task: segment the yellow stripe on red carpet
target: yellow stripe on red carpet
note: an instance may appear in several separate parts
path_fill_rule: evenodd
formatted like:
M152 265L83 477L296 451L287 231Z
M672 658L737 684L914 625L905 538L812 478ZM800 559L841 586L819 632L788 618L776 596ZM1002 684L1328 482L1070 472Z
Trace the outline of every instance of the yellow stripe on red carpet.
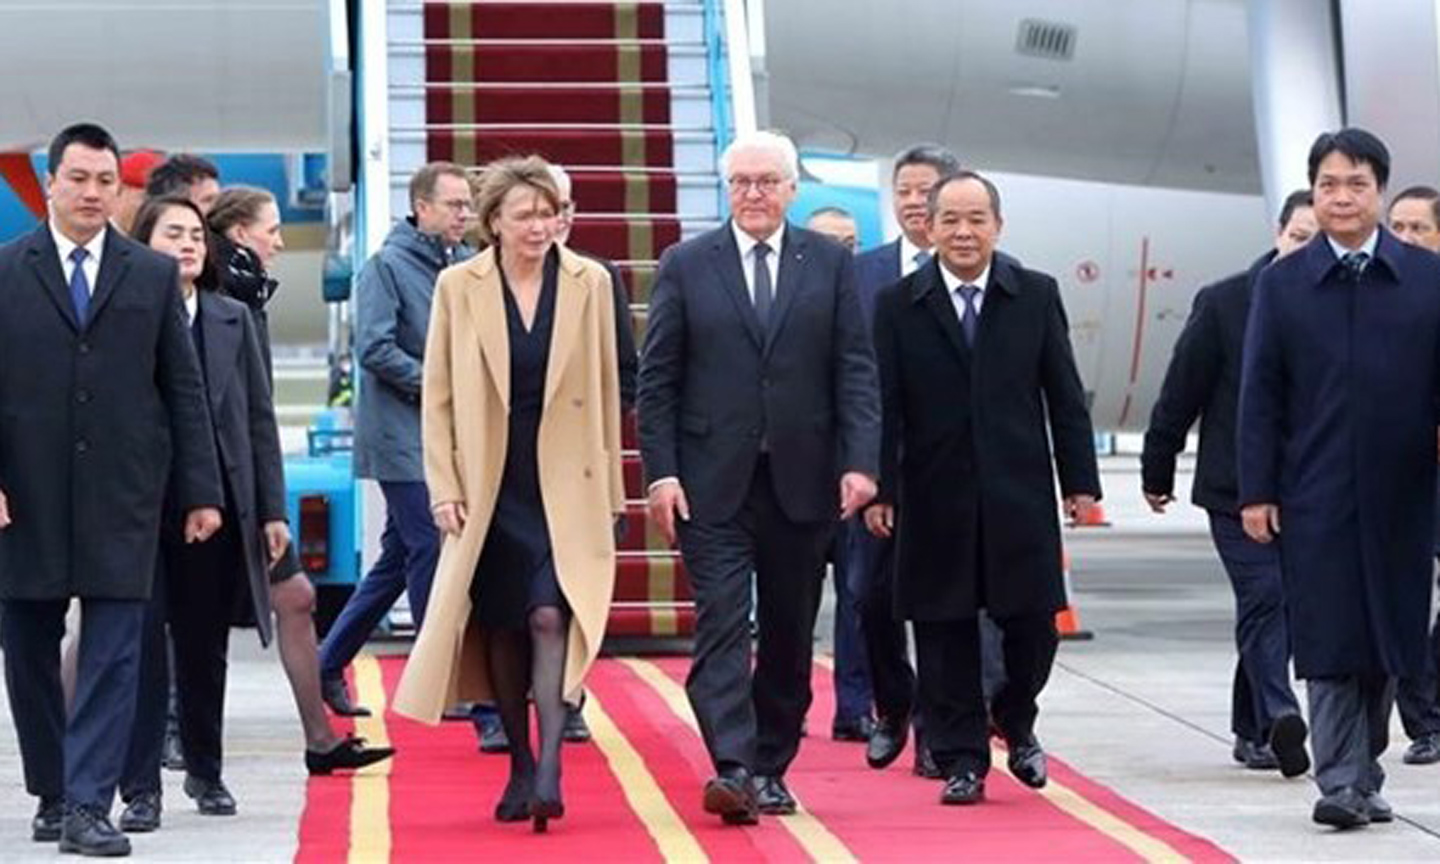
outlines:
M823 823L807 810L797 793L797 811L793 816L781 817L780 821L813 860L828 862L849 862L857 860L846 847ZM685 722L698 737L700 731L682 686L649 661L629 658L620 660L657 693L674 714Z
M391 849L389 777L393 760L384 760L357 771L351 776L352 792L350 814L350 846L348 856L349 864L372 864L389 861ZM362 653L352 664L358 703L372 709L371 717L355 718L356 733L373 746L386 746L390 744L385 718L388 701L379 664L374 656Z

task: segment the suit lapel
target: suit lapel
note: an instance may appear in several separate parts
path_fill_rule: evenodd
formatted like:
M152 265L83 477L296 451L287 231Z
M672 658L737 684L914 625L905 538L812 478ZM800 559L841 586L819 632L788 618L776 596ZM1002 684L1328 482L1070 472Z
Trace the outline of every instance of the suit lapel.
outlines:
M577 344L586 305L589 298L589 287L578 278L584 267L569 250L561 250L557 276L555 307L547 369L543 406L548 406L558 388L569 357Z
M508 410L510 403L510 363L506 311L502 294L503 290L493 251L488 251L476 257L466 266L473 281L468 291L464 292L466 313L470 319L471 326L478 337L485 364L503 406Z
M130 243L121 241L117 235L117 230L112 227L107 230L97 281L87 315L87 325L96 319L111 297L130 266L129 256L131 252Z
M767 355L775 343L788 315L803 284L803 272L806 262L806 241L793 226L787 226L778 268L777 285L777 296L771 310L768 330L765 342L765 351Z
M243 330L239 316L247 313L221 302L207 292L201 291L198 296L197 313L202 319L204 355L200 360L204 365L207 387L213 412L218 412L226 397L229 384L235 376L228 373L239 365L238 357Z
M718 230L720 234L712 248L712 254L715 260L714 269L723 292L729 297L757 349L763 349L765 341L748 289L742 266L738 244L735 240L732 227L727 223Z
M940 275L937 260L933 260L915 275L920 281L914 290L921 295L920 300L936 320L962 362L968 364L970 360L971 350L966 344L964 334L957 314L943 280Z
M32 234L27 256L37 279L70 327L78 332L79 328L72 300L65 282L56 247L47 224L42 224L38 230Z

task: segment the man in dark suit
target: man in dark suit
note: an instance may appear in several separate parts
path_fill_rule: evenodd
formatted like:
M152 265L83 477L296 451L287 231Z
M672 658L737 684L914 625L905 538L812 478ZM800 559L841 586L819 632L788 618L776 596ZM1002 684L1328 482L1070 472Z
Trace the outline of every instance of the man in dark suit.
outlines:
M880 293L875 310L875 347L880 371L884 418L879 501L865 512L868 527L882 537L898 529L894 603L897 613L914 624L928 747L947 780L940 800L947 805L981 802L991 753L981 671L979 612L986 609L1001 631L1005 682L992 701L989 713L1008 743L1010 771L1036 789L1047 781L1045 754L1035 736L1036 700L1048 677L1058 641L1053 616L1065 604L1055 474L1071 517L1083 517L1101 494L1091 425L1069 340L1068 326L1055 279L994 254L1002 223L999 192L979 174L963 171L939 181L929 193L929 225L937 259Z
M762 131L738 138L721 159L733 217L724 226L666 250L657 271L640 369L638 400L641 446L649 489L649 515L669 538L678 537L697 603L695 655L686 688L718 775L705 786L704 808L734 825L755 823L758 811L789 814L797 807L782 778L798 749L803 719L811 700L812 635L828 545L837 517L847 518L873 497L878 454L879 413L874 362L854 287L850 252L784 219L795 193L799 162L793 145L782 136ZM752 679L749 628L753 573L757 602L758 650Z
M1440 257L1400 241L1380 226L1382 197L1391 164L1385 144L1365 130L1351 128L1319 135L1310 152L1308 168L1321 237L1260 273L1252 300L1244 350L1239 419L1239 499L1245 532L1259 543L1280 543L1284 595L1297 674L1307 681L1316 780L1322 794L1312 813L1316 822L1344 829L1394 819L1393 811L1380 795L1385 775L1377 760L1386 747L1396 680L1423 671L1430 606L1435 523L1437 442L1435 406L1440 397Z
M1310 763L1303 746L1306 728L1290 685L1288 628L1285 621L1278 549L1248 539L1238 516L1235 441L1243 341L1253 282L1267 265L1302 246L1318 231L1308 189L1290 194L1282 208L1274 248L1255 261L1248 270L1201 289L1174 352L1146 434L1141 460L1143 493L1153 512L1162 513L1173 500L1176 455L1184 449L1189 428L1200 418L1200 443L1192 494L1194 504L1207 510L1212 538L1235 593L1237 662L1233 679L1231 725L1235 736L1234 759L1254 770L1280 770L1289 778L1305 773Z
M114 855L129 854L129 844L108 819L135 713L141 625L155 567L163 498L168 480L179 494L187 542L207 539L220 525L221 488L198 362L185 324L174 261L133 243L107 225L118 194L118 147L105 129L81 123L63 130L50 145L48 187L50 218L45 226L0 250L0 589L6 680L29 791L41 799L31 830L35 841L59 841L61 851ZM59 647L67 601L81 598L83 632L74 705L66 718L59 671Z
M1440 676L1436 673L1440 662L1440 616L1431 626L1429 647L1421 674L1400 680L1397 685L1396 704L1405 732L1412 740L1402 758L1406 764L1421 765L1440 763ZM1440 254L1440 191L1428 186L1415 186L1402 191L1393 198L1388 212L1388 225L1397 238L1405 242ZM1440 536L1437 536L1437 556L1440 556Z

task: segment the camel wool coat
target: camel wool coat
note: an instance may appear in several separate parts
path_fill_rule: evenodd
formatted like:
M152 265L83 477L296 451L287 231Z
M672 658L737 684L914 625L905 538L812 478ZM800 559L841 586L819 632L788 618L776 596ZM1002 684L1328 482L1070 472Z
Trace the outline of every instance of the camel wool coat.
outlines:
M423 722L438 723L444 709L459 702L492 699L481 630L471 622L470 586L488 531L503 473L509 425L510 351L501 277L494 248L439 274L428 332L422 389L422 427L426 478L432 504L463 502L468 514L461 536L444 536L424 622L397 689L395 711ZM555 313L538 440L539 477L559 585L572 611L563 692L576 694L602 643L613 590L615 561L612 519L624 506L614 300L609 276L602 266L561 247Z

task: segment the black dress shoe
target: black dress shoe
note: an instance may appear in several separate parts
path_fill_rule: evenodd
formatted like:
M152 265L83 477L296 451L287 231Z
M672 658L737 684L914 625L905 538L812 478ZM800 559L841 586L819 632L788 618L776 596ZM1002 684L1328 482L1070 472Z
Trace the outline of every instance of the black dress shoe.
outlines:
M940 797L941 803L945 805L972 805L982 802L985 797L985 787L984 780L972 772L967 771L953 776L947 779Z
M915 776L927 779L945 779L945 775L934 758L932 753L928 747L917 743L912 772Z
M1416 765L1425 765L1440 762L1440 734L1431 733L1415 739L1409 746L1402 757L1405 764Z
M1265 771L1279 771L1280 763L1274 752L1268 744L1251 744L1245 763L1245 767L1250 770Z
M755 780L756 784L756 799L759 812L769 815L793 815L797 809L797 802L786 786L781 776L757 776Z
M337 744L330 751L320 752L305 750L305 764L310 775L319 776L329 775L335 770L358 769L383 760L392 757L396 751L391 747L364 747L364 738L349 736Z
M335 715L349 717L371 717L371 711L367 708L356 705L352 702L343 677L335 679L322 679L322 699Z
M727 825L757 825L759 813L755 785L747 769L736 767L727 767L706 783L703 796L703 807L705 812L720 815Z
M183 787L185 794L196 802L199 814L210 816L229 816L237 814L236 801L221 780L207 781L193 775L187 775Z
M898 758L906 744L910 725L908 716L901 718L879 720L869 740L866 755L867 764L874 769L886 768Z
M32 839L36 842L56 842L61 838L65 815L65 810L63 797L41 797L35 816L32 820Z
M119 819L119 829L126 833L148 833L160 828L162 807L160 792L156 791L139 792L127 802Z
M1007 765L1011 773L1026 786L1036 789L1044 788L1048 780L1048 769L1046 755L1038 741L1032 737L1028 742L1010 746Z
M876 728L876 722L868 716L862 716L856 719L836 720L832 725L832 740L839 742L868 742Z
M1299 714L1286 714L1276 719L1269 733L1269 744L1278 762L1282 775L1287 778L1297 777L1307 772L1311 765L1309 756L1305 749L1305 741L1308 734L1308 728Z
M562 730L562 740L568 743L586 743L591 740L592 734L583 716L582 707L567 704L565 720Z
M1366 826L1371 821L1364 796L1352 788L1347 787L1337 792L1326 795L1316 802L1312 816L1314 822L1343 830Z
M71 807L65 814L62 833L59 839L59 851L63 853L76 853L90 857L121 857L130 855L131 847L129 840L111 824L106 814L97 807L89 806Z
M1394 821L1394 811L1390 804L1377 792L1363 794L1365 811L1371 823L1389 823Z
M177 724L173 726L167 726L162 753L162 768L173 771L185 771L185 761Z
M1236 736L1232 749L1232 760L1242 765L1248 765L1252 753L1255 746L1254 742L1244 738Z

